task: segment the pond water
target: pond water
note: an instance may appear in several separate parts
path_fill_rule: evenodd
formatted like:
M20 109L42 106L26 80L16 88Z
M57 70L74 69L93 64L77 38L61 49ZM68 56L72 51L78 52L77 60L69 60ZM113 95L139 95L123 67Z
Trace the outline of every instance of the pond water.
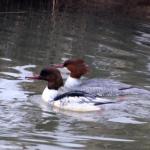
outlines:
M104 112L82 113L76 113L57 110L52 109L41 101L40 94L47 83L40 81L27 81L25 77L39 72L43 67L48 66L54 63L59 63L70 58L83 58L89 64L91 71L87 78L109 78L136 86L140 88L150 90L150 24L148 20L135 19L122 16L109 15L78 12L72 12L64 11L60 13L58 12L51 13L46 11L39 12L30 10L31 11L16 13L1 13L0 16L0 130L0 144L1 149L19 150L28 149L45 150L52 149L65 150L67 149L72 150L76 149L99 150L107 149L112 150L150 150L150 96L129 96L123 104L112 109L105 110Z

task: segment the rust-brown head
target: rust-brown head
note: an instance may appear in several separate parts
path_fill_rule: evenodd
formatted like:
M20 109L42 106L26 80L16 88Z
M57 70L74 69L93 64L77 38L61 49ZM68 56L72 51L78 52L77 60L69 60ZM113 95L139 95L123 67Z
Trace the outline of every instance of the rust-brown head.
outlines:
M39 75L31 77L26 77L27 79L40 80L44 80L48 82L48 87L49 89L53 89L58 90L59 88L59 87L63 86L63 80L61 75L58 69L57 69L53 67L50 67L42 69Z
M54 65L54 67L59 68L65 67L71 72L70 75L71 77L75 78L79 78L83 75L84 75L89 71L89 67L88 66L84 61L85 60L79 59L68 59L70 60L66 60L63 64L60 64Z

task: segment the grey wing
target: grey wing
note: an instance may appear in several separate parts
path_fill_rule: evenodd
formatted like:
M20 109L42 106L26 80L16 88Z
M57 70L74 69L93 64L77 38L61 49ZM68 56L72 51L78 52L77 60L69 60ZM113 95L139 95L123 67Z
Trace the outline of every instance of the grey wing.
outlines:
M76 90L74 89L78 90L77 89L80 91L83 91L88 93L96 97L109 96L116 96L120 94L118 89L103 87L91 87L83 86L85 87L79 86L81 87L76 87L72 89Z
M88 80L83 80L82 84L81 85L81 86L96 87L103 87L110 88L110 87L114 89L117 89L128 88L132 86L121 82L110 79L90 79Z
M84 87L80 86L81 87L76 87L76 90L83 91L88 93L96 97L102 97L113 96L117 96L132 95L140 95L144 94L145 95L149 95L150 97L150 91L143 89L131 87L132 88L125 88L120 90L120 89L108 87L86 87L88 86ZM75 91L75 88L74 89Z

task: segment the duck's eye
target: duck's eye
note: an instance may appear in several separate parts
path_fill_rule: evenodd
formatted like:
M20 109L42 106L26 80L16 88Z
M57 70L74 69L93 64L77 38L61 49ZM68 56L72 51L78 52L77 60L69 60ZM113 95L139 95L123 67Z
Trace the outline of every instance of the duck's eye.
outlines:
M64 67L66 67L72 63L70 61L66 61L64 64Z
M45 70L45 69L41 71L40 76L45 76L49 75L49 74L48 70Z

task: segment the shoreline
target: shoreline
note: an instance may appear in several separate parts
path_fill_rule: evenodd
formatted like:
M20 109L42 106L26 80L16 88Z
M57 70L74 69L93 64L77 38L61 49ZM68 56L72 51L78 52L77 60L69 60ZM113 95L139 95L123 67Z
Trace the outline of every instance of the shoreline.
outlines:
M40 10L57 11L62 12L60 11L69 10L77 11L94 12L99 13L103 12L107 14L108 13L114 13L115 15L120 14L124 14L129 16L142 17L150 19L150 0L104 0L58 0L6 0L1 0L0 3L0 13L3 12L13 12L31 10L31 9L36 10Z

